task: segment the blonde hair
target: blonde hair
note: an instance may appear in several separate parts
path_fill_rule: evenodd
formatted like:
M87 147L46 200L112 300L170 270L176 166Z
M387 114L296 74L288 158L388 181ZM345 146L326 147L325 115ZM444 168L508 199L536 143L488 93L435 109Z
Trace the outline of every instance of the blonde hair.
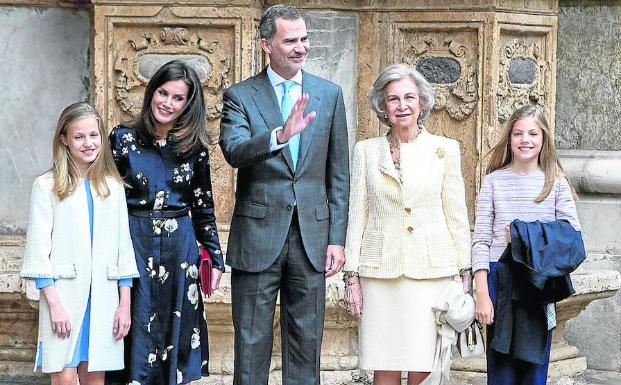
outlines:
M486 174L507 167L513 163L513 154L511 148L511 135L514 124L519 120L530 117L534 119L541 130L543 137L541 150L538 157L538 163L545 175L545 181L542 189L538 196L534 199L534 203L540 203L548 196L557 178L565 178L572 192L574 199L577 199L575 192L560 163L551 132L545 114L538 106L528 105L515 110L507 122L500 141L489 151L490 161L486 170Z
M51 170L53 175L54 181L53 191L61 200L69 196L75 191L80 175L78 168L70 153L69 149L62 141L61 136L66 135L70 126L81 119L92 118L96 120L101 141L100 150L94 161L88 166L87 173L98 196L106 197L111 193L105 177L110 176L123 183L114 163L107 139L104 132L101 118L95 109L87 103L82 102L72 104L64 109L59 118L53 140L53 166Z

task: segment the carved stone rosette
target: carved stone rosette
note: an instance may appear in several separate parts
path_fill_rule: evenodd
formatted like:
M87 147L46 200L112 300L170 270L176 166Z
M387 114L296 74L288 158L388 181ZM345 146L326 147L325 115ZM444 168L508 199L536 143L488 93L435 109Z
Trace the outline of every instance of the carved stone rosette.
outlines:
M448 82L436 82L428 78L436 90L436 100L434 110L445 109L452 118L461 121L467 118L474 110L478 101L478 80L477 76L478 62L477 52L473 50L465 43L450 34L443 33L437 36L426 35L416 35L414 40L402 58L402 62L407 63L418 68L421 61L428 58L451 59L458 64L453 78L448 78Z
M230 51L228 52L220 41L215 38L210 38L204 33L190 31L186 28L163 27L158 29L154 32L150 30L131 36L127 39L124 47L120 47L119 54L114 63L115 77L115 99L122 111L132 117L136 117L140 114L144 89L150 78L160 65L171 59L176 57L187 62L197 71L206 97L208 116L208 120L212 121L217 119L221 116L222 108L222 92L230 85L229 74L231 63ZM210 131L212 139L217 138L217 134Z
M546 82L550 72L550 65L546 61L542 49L538 43L532 40L515 38L508 41L500 50L498 87L497 91L498 103L497 113L500 124L506 122L515 110L527 104L537 105L545 110L547 105L546 98ZM521 66L525 68L516 69Z

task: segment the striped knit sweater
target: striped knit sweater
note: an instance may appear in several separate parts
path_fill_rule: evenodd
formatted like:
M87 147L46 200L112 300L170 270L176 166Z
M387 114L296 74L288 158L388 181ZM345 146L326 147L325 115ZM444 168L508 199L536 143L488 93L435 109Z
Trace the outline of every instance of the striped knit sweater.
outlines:
M506 231L504 227L515 219L519 219L523 221L533 221L537 220L544 222L565 219L577 230L581 230L575 205L570 188L565 178L558 178L555 183L549 195L541 203L535 203L534 199L541 192L545 179L544 173L540 170L525 176L518 175L509 169L501 169L486 175L483 180L477 203L474 233L472 243L472 271L483 269L489 270L489 263L498 261L508 243L505 237Z

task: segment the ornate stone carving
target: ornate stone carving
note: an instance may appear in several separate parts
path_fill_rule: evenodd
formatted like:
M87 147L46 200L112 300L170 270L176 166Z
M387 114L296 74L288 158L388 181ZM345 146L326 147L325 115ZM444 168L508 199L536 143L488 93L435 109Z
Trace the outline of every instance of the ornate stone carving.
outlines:
M460 72L456 80L450 83L433 83L436 93L436 102L433 109L445 109L452 118L461 121L467 118L475 108L479 99L478 94L478 54L466 44L449 34L443 33L436 36L415 34L413 41L401 60L405 63L416 66L420 63L429 63L429 58L436 58L446 63L455 62L459 64ZM454 78L457 73L453 71L445 79Z
M500 51L499 64L499 76L497 94L498 98L498 121L504 123L516 109L528 104L538 105L545 109L546 103L546 78L549 73L550 66L546 61L540 46L536 41L515 38L508 41ZM515 73L520 66L525 67L524 63L528 63L528 76L521 76Z
M177 59L184 60L196 70L201 80L207 101L208 119L212 121L217 119L221 116L222 108L222 91L230 85L229 74L231 66L231 53L219 40L207 37L203 32L192 32L185 28L164 27L158 30L147 30L142 33L131 36L125 41L125 45L118 50L119 54L115 61L114 67L116 76L114 88L116 100L121 110L131 117L135 117L140 113L144 88L157 68L168 60ZM212 137L217 138L217 133L211 133Z

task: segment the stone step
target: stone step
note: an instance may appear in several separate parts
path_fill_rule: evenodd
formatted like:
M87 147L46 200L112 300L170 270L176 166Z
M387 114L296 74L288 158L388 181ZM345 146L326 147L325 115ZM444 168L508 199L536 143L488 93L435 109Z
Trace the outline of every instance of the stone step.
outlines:
M2 376L0 379L0 385L20 385L24 384L33 385L50 385L50 380L48 376L40 376L36 377L28 376L20 376L16 377L12 376L8 377Z
M585 372L571 377L553 377L548 380L548 385L617 385L621 384L621 372L586 370ZM372 377L363 371L356 371L347 373L336 371L334 372L322 372L322 385L367 385L372 383ZM24 384L35 385L46 385L50 383L49 377L40 373L32 373L32 375L0 376L0 385L20 385ZM451 381L453 385L486 385L486 377L484 373L480 373L451 371ZM232 383L232 376L215 376L204 378L194 383L200 385L223 385ZM270 385L275 385L280 383L280 372L276 371L270 374Z

